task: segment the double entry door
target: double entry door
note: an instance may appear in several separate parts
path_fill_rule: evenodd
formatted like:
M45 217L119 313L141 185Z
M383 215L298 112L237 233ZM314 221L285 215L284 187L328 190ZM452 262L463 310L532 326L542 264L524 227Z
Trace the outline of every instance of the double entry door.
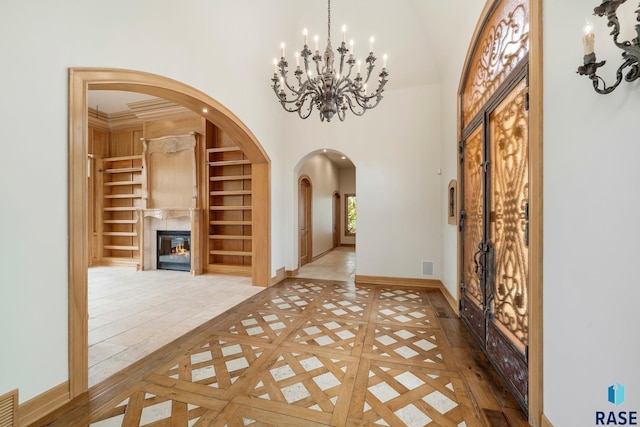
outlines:
M528 198L529 169L528 162L528 90L526 62L486 104L481 112L463 131L460 147L462 202L459 224L462 246L460 315L526 413L528 405L528 348L529 314L528 293L529 283L528 248L529 205Z

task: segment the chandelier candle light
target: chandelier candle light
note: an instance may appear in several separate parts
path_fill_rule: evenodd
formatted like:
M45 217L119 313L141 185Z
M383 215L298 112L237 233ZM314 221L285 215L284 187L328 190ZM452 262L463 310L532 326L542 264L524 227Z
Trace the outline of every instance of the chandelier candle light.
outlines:
M593 86L596 92L602 94L607 94L613 92L623 80L623 72L626 68L630 68L624 78L628 83L640 78L640 70L639 66L640 58L640 24L636 24L635 28L637 35L632 41L619 41L618 38L620 34L620 24L617 14L617 10L620 5L626 2L626 0L604 0L600 6L594 8L594 14L601 17L606 15L608 22L608 26L613 28L611 34L615 45L622 50L623 64L617 69L617 80L613 86L607 86L606 81L596 74L598 68L602 67L606 61L597 62L594 48L595 36L589 23L587 24L583 38L584 54L584 65L579 66L577 72L581 75L586 75L592 80ZM637 18L636 20L640 22L640 5L638 10L636 10Z
M337 50L340 55L339 66L334 68L334 54L331 43L331 0L328 0L328 25L327 44L324 52L321 56L319 49L318 36L314 36L315 54L310 50L307 43L307 30L303 30L304 46L300 53L295 52L296 68L294 72L295 79L292 85L287 78L288 64L285 58L285 44L281 43L281 60L274 59L273 83L272 87L282 106L287 112L297 112L300 118L307 119L315 106L319 110L321 121L330 122L335 114L342 122L348 109L357 116L361 116L368 110L376 107L383 98L382 93L387 82L386 62L387 58L385 53L376 91L367 94L367 84L373 71L376 58L373 53L374 37L370 38L369 53L366 59L366 76L361 75L362 62L354 58L353 41L350 41L350 49L345 44L346 27L342 26L342 42ZM355 66L355 78L351 78ZM315 62L315 67L310 64L310 60ZM301 57L304 69L300 67Z

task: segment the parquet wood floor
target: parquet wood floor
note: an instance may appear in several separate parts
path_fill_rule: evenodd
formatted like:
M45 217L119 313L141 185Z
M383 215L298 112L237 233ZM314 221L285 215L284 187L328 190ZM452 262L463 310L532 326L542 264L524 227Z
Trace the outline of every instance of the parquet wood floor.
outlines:
M40 421L37 425L110 427L115 426L230 426L525 426L529 425L485 358L439 292L435 290L354 285L348 282L293 278L263 291L91 389L88 397Z

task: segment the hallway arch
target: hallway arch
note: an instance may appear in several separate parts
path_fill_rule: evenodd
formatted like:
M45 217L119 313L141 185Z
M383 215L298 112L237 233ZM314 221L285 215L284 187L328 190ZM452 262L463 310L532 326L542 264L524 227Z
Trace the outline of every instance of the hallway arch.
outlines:
M88 228L87 209L88 191L86 182L88 145L87 141L88 115L87 94L89 90L117 90L141 93L172 101L193 111L219 127L240 146L252 164L253 184L253 252L252 283L257 286L268 286L270 282L271 256L270 227L270 160L260 143L244 123L227 108L206 94L188 85L159 75L131 70L103 68L69 68L69 79L68 214L69 240L68 254L69 306L69 398L72 399L88 390L88 309L87 296L88 242L86 237Z
M307 262L311 263L341 245L355 246L355 235L345 235L344 217L345 208L343 204L345 197L337 198L340 204L339 211L341 224L335 224L336 213L334 204L336 195L356 194L355 164L346 154L340 151L331 149L319 149L307 153L295 164L293 171L293 203L295 213L292 217L291 232L293 233L291 258L295 263L294 272L302 266L301 258L300 219L299 211L300 203L300 184L303 179L308 180L313 187L311 209L313 216L310 220L309 232L312 236L313 243L309 249L310 253ZM336 236L334 226L340 234ZM337 237L337 246L333 245Z

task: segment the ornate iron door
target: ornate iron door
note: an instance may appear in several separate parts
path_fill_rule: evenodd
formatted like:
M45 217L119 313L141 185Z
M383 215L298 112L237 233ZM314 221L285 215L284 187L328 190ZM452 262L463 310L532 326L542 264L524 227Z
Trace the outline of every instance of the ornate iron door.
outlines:
M462 233L462 254L461 315L479 341L484 341L486 330L486 324L483 312L486 301L486 283L483 262L479 259L484 255L483 246L485 241L484 206L484 183L485 179L484 166L484 129L481 123L470 135L463 144L461 148L462 176L462 201L463 213L460 222L460 229Z
M523 408L527 409L528 381L527 352L528 338L528 109L527 104L528 94L526 77L511 84L506 95L495 102L493 108L488 109L481 124L463 141L461 153L464 220L461 225L463 248L461 299L461 316L472 332Z

